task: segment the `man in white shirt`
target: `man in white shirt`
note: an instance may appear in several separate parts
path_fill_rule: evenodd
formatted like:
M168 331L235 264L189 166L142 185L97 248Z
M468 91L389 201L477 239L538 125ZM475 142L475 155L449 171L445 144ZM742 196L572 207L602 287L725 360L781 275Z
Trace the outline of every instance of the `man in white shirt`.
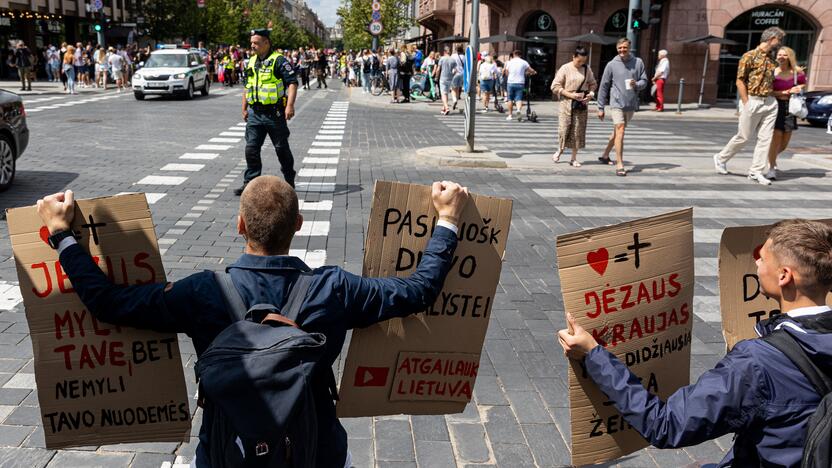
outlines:
M508 115L506 120L512 120L513 114L514 102L518 103L517 116L519 121L521 118L522 104L525 85L527 75L531 76L537 73L525 60L521 58L521 51L515 50L512 55L514 57L506 63L503 74L507 76L507 88L508 94L507 98L508 104Z
M117 92L121 92L124 84L124 68L125 62L122 56L116 53L114 49L110 46L109 53L108 62L112 76L116 83Z
M656 67L656 71L652 80L656 87L656 107L653 111L662 112L664 108L664 86L669 74L670 67L667 50L662 49L658 53L658 57L659 61Z

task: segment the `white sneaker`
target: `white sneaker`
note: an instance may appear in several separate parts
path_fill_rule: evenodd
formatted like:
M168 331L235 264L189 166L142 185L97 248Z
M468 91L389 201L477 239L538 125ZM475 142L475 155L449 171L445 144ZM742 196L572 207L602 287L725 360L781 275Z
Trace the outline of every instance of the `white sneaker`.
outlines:
M713 159L715 167L716 172L719 174L725 175L729 174L728 170L727 169L727 164L719 160L719 154L714 154Z
M749 173L748 175L748 179L754 181L755 181L762 185L771 185L771 181L760 173Z
M777 176L776 169L776 167L772 167L765 175L765 178L772 180L776 180Z
M507 116L505 120L508 121L509 121L513 120L513 116L512 115L508 115L510 116Z

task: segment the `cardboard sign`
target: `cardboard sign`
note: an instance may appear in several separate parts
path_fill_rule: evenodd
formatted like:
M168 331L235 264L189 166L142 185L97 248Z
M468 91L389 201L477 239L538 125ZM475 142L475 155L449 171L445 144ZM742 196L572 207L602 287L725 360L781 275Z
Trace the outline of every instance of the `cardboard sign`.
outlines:
M81 302L59 262L57 252L46 244L49 234L33 206L7 210L8 226L33 347L36 381L47 449L134 442L188 441L190 427L190 411L176 335L115 326L96 320ZM165 282L165 275L148 206L144 194L121 196L77 201L72 229L79 243L115 284L128 285Z
M665 398L689 382L691 332L693 320L694 265L692 208L680 211L561 236L557 238L557 257L565 310L603 346L629 367L650 392ZM571 360L568 374L572 443L572 465L581 465L609 461L649 445L623 418L576 361Z
M719 285L723 335L729 350L740 340L756 338L755 326L759 321L770 318L780 313L779 306L776 300L767 298L759 289L759 281L756 271L756 261L759 257L759 250L765 242L767 233L771 225L759 226L733 227L724 229L719 250ZM832 292L827 297L827 304L832 304ZM832 225L832 220L823 221Z
M461 217L458 236L460 240L443 289L433 305L424 312L390 320L353 332L340 387L340 400L337 406L338 417L352 417L397 414L442 414L462 412L472 395L510 226L512 204L511 200L472 195ZM408 276L414 272L438 219L432 203L430 187L424 186L378 181L375 188L366 241L363 274L369 277Z

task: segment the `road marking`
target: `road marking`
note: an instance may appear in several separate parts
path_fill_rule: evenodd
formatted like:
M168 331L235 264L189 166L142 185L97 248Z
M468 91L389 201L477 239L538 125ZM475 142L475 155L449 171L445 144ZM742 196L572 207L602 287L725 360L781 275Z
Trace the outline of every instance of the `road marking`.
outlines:
M240 138L212 138L208 140L211 143L238 143L240 140Z
M18 284L13 282L0 281L0 310L4 310L6 311L11 310L21 302L22 302L22 296Z
M332 158L310 157L305 157L302 162L304 164L337 164L340 158Z
M331 200L325 200L316 202L312 202L301 200L299 200L299 209L302 211L332 211L333 201Z
M243 137L245 136L245 132L224 131L220 133L220 136L229 137Z
M177 176L161 176L149 175L139 181L134 185L179 185L185 182L189 177Z
M317 168L301 168L297 175L300 177L335 177L336 175L337 169L333 168L323 168L319 169Z
M229 149L233 146L227 145L204 144L203 144L196 147L195 149L201 151L215 151L217 150L224 151Z
M343 139L343 135L316 135L315 139L318 140L341 140Z
M296 236L326 236L329 234L330 226L330 221L314 221L309 222L304 222L299 231L297 231Z
M326 259L326 251L323 250L290 249L289 254L291 256L297 257L304 261L310 268L318 268L325 265Z
M217 153L185 153L179 157L179 159L194 160L212 160L218 157L220 155Z
M120 192L115 195L123 195L140 193L144 193L148 204L153 204L155 203L167 195L166 193L158 193L136 192Z
M312 146L333 147L341 147L343 142L318 141L312 141Z
M178 171L195 172L199 171L206 166L203 164L192 164L172 163L168 163L159 170L166 171Z
M335 130L325 129L321 129L320 131L319 129L319 134L333 134L342 135L344 134L344 130L340 129Z
M3 388L30 389L36 389L35 374L33 373L25 373L21 372L12 376L3 386Z
M339 155L340 153L340 149L334 148L335 149L325 148L311 148L308 150L308 154L335 155Z
M296 182L296 190L299 192L308 192L329 193L334 192L335 188L335 183L308 182Z

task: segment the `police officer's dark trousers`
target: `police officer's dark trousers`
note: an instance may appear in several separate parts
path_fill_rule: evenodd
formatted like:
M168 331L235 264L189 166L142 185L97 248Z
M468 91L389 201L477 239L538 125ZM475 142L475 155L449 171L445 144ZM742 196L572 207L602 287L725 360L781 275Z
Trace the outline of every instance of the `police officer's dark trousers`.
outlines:
M285 180L293 186L295 177L294 160L288 141L290 134L287 123L283 114L283 109L276 106L256 106L249 107L245 136L246 142L245 153L247 168L244 174L244 184L261 175L262 169L261 148L268 134L274 147L281 166L281 171Z

